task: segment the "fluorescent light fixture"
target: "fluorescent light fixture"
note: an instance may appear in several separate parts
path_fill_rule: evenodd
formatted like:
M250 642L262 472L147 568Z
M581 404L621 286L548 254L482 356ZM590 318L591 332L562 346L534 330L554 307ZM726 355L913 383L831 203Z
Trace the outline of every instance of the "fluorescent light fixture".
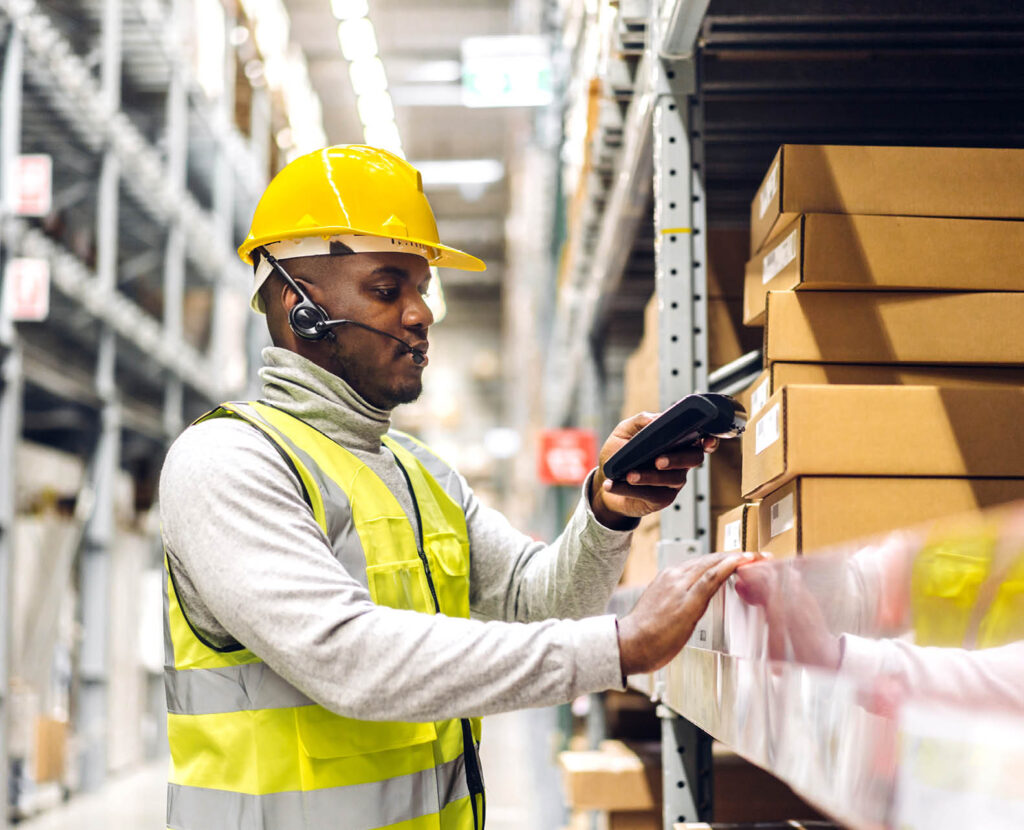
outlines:
M404 151L402 147L400 133L394 121L371 124L364 127L364 141L369 145L390 151L404 158Z
M369 9L367 0L331 0L331 7L333 15L340 20L347 20L365 17L369 14Z
M379 57L375 56L354 61L348 66L353 89L357 96L362 96L372 93L385 91L388 87L387 78L383 64Z
M461 80L462 69L460 61L450 60L433 60L413 63L405 72L399 71L400 80L405 83L453 83Z
M395 115L391 97L387 91L379 91L359 96L357 100L357 107L360 119L364 127L379 123L395 122Z
M504 164L498 159L470 159L466 160L428 160L412 163L420 171L424 186L446 186L485 185L497 182L504 178L505 172Z
M550 47L548 40L540 36L510 35L473 37L462 40L463 90L463 103L469 107L547 106L553 99Z
M340 46L345 59L349 61L354 61L375 56L378 50L374 27L371 21L366 17L341 21L338 26L338 37Z

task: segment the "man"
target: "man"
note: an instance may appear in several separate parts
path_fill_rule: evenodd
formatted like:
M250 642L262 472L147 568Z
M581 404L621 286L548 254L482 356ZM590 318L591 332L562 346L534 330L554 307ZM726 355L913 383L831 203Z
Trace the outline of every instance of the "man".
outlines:
M167 825L178 830L209 828L459 828L483 827L483 786L476 753L481 715L563 702L585 693L623 686L625 675L659 668L684 645L713 592L744 558L715 556L662 574L624 620L601 615L622 568L635 518L668 505L704 452L698 448L680 451L616 484L595 470L565 531L551 546L534 542L477 501L462 477L415 440L389 430L390 411L421 394L432 316L424 300L433 264L481 271L481 261L441 244L416 170L390 153L360 146L328 148L293 161L267 187L240 255L255 266L254 310L265 312L274 345L264 352L263 399L247 404L226 404L184 432L168 454L161 480L161 509L168 575L166 597L168 730L172 756ZM620 424L601 452L603 461L651 418L644 414Z

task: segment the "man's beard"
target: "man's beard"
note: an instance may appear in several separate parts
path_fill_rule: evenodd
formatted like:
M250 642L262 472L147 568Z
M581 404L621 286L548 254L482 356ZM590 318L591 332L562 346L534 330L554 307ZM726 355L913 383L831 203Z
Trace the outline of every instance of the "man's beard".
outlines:
M378 409L391 410L400 405L414 402L421 396L423 389L422 374L403 384L384 389L374 382L373 373L362 371L345 360L344 356L335 350L332 354L331 366L332 372L348 384L365 401Z

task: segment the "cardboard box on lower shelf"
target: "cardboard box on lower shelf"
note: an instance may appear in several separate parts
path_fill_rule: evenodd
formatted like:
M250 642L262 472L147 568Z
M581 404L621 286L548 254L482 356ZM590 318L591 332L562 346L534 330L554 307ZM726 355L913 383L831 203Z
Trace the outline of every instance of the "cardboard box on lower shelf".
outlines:
M985 367L971 366L957 367L935 366L809 363L774 362L762 372L750 387L748 413L750 419L763 408L769 397L786 385L914 385L937 386L1024 386L1024 367Z
M37 783L61 781L63 779L67 753L68 733L68 725L67 721L46 717L36 718L34 765L33 779Z
M742 490L745 498L761 498L800 475L1018 478L1024 470L1024 442L1019 425L1024 422L1024 389L1009 388L898 386L809 386L789 385L772 396L743 434Z
M776 557L803 555L849 540L875 535L935 519L997 505L1024 498L1024 479L867 477L831 477L801 476L762 498L759 511L759 545L761 551L769 551Z
M758 501L744 503L720 515L717 519L715 552L754 551L759 550L758 520L759 522Z
M1024 293L1002 292L965 292L957 293L901 292L773 291L768 293L764 333L764 365L777 361L886 364L901 363L967 365L1024 365L1024 339L1019 335L1024 312Z
M571 751L559 753L558 760L561 768L566 802L573 810L632 811L659 810L661 803L661 778L660 745L656 743L632 743L610 740L602 742L600 750L577 752Z

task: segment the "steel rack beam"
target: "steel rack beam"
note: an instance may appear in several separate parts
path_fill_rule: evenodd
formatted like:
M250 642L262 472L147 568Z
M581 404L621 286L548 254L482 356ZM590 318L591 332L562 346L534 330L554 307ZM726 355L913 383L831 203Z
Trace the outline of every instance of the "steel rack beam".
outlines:
M9 787L8 731L10 719L9 695L10 685L9 669L12 649L11 624L13 581L13 528L16 511L15 451L21 430L23 375L20 345L13 324L0 307L0 342L5 346L5 353L0 359L0 828L7 828L10 814L8 801ZM6 203L7 176L19 151L21 100L23 77L23 45L21 35L10 28L5 33L6 46L2 58L0 81L0 218L7 214L9 207ZM10 256L10 245L0 225L0 270Z
M164 225L180 219L186 234L188 251L195 252L194 263L211 283L224 279L233 279L239 286L247 283L246 271L227 248L217 244L210 217L190 195L177 193L168 183L165 169L159 154L123 112L111 108L104 99L98 84L83 59L74 54L70 44L33 0L0 0L0 7L24 36L26 47L26 69L47 92L55 108L62 113L87 145L98 150L105 145L109 146L120 163L123 182L127 190L144 210Z
M209 400L220 400L226 392L212 379L218 376L213 366L190 345L180 339L170 340L165 336L161 324L119 292L102 286L95 275L76 257L62 248L38 230L30 227L24 220L7 219L4 230L12 251L22 256L43 258L49 261L53 286L65 296L79 304L92 318L111 327L118 335L151 356L167 371L180 378Z
M599 224L590 265L570 275L568 282L559 292L554 327L552 357L548 379L548 422L559 424L568 421L592 339L603 327L602 306L621 281L634 238L643 217L651 181L651 142L654 95L649 65L644 57L637 69L637 86L627 112L624 130L624 144L616 164L612 184Z

